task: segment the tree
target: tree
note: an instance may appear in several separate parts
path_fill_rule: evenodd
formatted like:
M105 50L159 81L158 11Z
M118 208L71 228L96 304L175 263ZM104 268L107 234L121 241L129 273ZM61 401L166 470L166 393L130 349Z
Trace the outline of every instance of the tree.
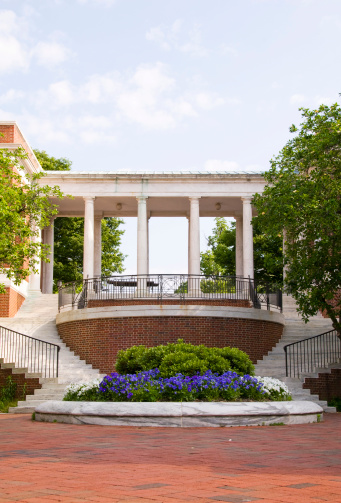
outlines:
M80 217L66 218L60 217L55 219L54 228L54 291L57 291L57 281L60 280L65 283L73 281L81 281L83 273L83 252L84 230L84 218ZM125 256L119 250L122 235L125 231L118 228L125 222L121 219L117 218L104 218L101 223L102 231L102 275L106 276L115 273L120 273L124 271L123 263ZM54 170L70 170L72 162L65 158L57 159L48 155L46 152L35 149L34 152L43 169Z
M206 252L201 253L201 271L206 275L236 275L236 269L235 265L236 261L235 253L236 233L235 221L230 224L223 218L215 218L216 225L211 236L207 239L209 248ZM253 242L254 244L254 258L255 278L260 286L265 283L277 284L281 286L283 273L282 240L277 236L274 237L262 234L256 222L255 221Z
M45 260L50 247L40 243L37 239L40 229L48 225L52 216L57 213L57 206L52 204L49 200L49 196L64 197L58 187L40 187L37 180L43 176L43 173L35 174L25 173L22 163L28 156L22 148L12 151L5 149L0 149L0 168L1 172L0 181L0 273L12 280L18 285L33 272L37 272L36 266L41 259ZM0 282L0 292L5 293L5 285Z
M34 152L42 168L46 171L52 170L55 171L57 170L60 171L70 170L72 163L69 159L63 158L58 159L54 157L50 156L43 150L34 149Z
M285 231L285 245L286 285L298 303L299 311L305 321L320 309L326 311L332 320L334 326L341 338L341 301L340 297L341 281L341 137L341 109L337 103L329 107L323 104L316 110L301 108L303 121L298 128L293 124L289 130L297 135L289 140L277 157L271 160L271 168L265 175L267 184L262 195L257 193L253 201L259 213L255 220L263 231L282 238Z

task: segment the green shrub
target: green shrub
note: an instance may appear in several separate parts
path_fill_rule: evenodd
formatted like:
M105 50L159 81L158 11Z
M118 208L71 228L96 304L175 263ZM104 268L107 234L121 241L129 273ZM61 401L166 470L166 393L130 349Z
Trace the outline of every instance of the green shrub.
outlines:
M166 345L161 345L150 348L143 346L134 346L126 350L122 350L118 352L116 365L116 371L122 374L129 374L159 368L162 377L170 377L180 373L184 375L193 375L198 372L201 374L209 370L220 375L230 370L236 372L241 375L247 374L254 375L254 367L247 354L238 349L229 347L221 348L209 348L203 345L193 345L180 339L175 343L170 343Z

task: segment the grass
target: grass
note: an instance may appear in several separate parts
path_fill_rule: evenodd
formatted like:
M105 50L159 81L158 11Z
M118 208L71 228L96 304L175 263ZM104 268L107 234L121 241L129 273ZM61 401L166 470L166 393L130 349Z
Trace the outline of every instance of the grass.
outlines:
M9 407L16 407L18 402L18 400L17 399L13 399L11 400L0 400L0 412L3 413L8 413L9 409Z

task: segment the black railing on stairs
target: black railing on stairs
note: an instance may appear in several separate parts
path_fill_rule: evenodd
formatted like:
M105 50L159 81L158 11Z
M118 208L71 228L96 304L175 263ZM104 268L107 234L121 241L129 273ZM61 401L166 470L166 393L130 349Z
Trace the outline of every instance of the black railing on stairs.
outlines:
M44 378L54 378L58 377L59 356L60 347L58 345L43 341L14 331L0 326L0 358L5 363L14 363L15 367L27 369L28 373L40 374Z
M300 377L301 374L314 372L318 368L327 368L330 364L338 362L341 357L341 341L337 334L337 330L332 330L325 333L298 341L294 343L289 344L284 347L286 363L286 377Z
M78 283L74 282L66 284L58 283L58 297L59 311L66 309L82 309L88 307L90 301L138 299L154 299L161 303L166 299L173 299L182 304L192 299L218 299L222 300L226 299L249 302L254 308L270 310L274 309L282 312L282 292L277 286L261 285L252 279L235 276L213 276L178 274L151 274L147 275L114 276L91 278Z

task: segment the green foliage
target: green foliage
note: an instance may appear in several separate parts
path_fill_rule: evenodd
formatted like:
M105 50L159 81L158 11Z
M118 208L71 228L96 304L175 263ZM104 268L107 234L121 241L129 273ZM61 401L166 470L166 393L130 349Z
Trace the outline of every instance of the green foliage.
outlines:
M43 150L34 149L33 151L37 158L42 168L46 171L52 170L54 171L58 170L59 171L65 171L71 169L72 162L66 158L62 158L58 159L50 156Z
M223 218L215 218L216 224L212 235L207 240L208 250L201 253L201 271L207 276L211 275L224 276L232 276L236 275L235 262L236 227L234 222L229 225L227 221ZM279 236L263 233L255 220L253 228L254 258L255 278L259 284L266 283L281 285L282 281L283 271L282 240Z
M84 218L67 218L61 217L55 219L54 228L54 290L57 291L57 281L60 280L64 283L75 281L82 281L83 271L83 254L84 232ZM116 272L120 273L124 271L123 263L125 256L119 250L121 237L125 231L118 229L124 220L117 218L104 218L101 223L102 229L102 275L109 275Z
M271 160L271 168L265 175L267 184L263 193L255 195L254 204L259 212L254 221L264 233L282 238L285 230L285 262L287 270L285 283L296 300L303 318L306 321L320 309L325 310L332 319L334 328L341 334L341 324L339 320L341 313L341 298L338 294L341 286L341 160L341 109L337 103L331 106L321 105L317 110L301 109L303 120L299 127L293 126L290 129L296 136L288 141L277 157Z
M64 283L76 281L81 282L83 278L83 254L84 232L84 218L68 218L60 217L55 219L54 226L54 291L57 292L57 281L61 280ZM120 273L124 271L123 263L125 256L120 251L121 237L125 232L118 227L125 222L118 218L104 218L101 223L102 231L102 275L108 276L114 273ZM70 170L72 163L70 160L63 158L58 159L48 155L46 151L42 151L35 149L34 152L43 169L53 171L57 170L60 171Z
M209 370L221 374L229 370L234 371L241 375L248 374L253 375L254 371L254 367L247 354L236 348L209 348L203 345L193 345L185 342L179 338L178 343L171 343L150 348L143 346L134 346L124 351L122 350L118 352L116 366L116 371L122 374L128 374L159 368L161 377L169 377L174 376L178 373L190 376L198 372L201 374Z
M335 407L336 407L337 412L341 412L341 398L334 398L328 401L328 406Z
M17 384L13 381L11 376L6 377L6 384L0 390L0 412L7 413L9 408L17 405L16 395L17 391Z
M22 164L27 159L27 155L23 149L12 151L5 149L0 149L0 168L1 172L0 183L0 273L13 280L18 285L33 272L37 270L37 264L42 260L46 260L49 249L47 245L41 244L37 239L39 230L50 224L50 218L58 212L57 207L49 201L50 196L61 198L63 195L58 187L51 188L47 186L43 187L39 186L38 181L43 175L42 173L25 174ZM0 283L0 292L4 292L4 285Z

